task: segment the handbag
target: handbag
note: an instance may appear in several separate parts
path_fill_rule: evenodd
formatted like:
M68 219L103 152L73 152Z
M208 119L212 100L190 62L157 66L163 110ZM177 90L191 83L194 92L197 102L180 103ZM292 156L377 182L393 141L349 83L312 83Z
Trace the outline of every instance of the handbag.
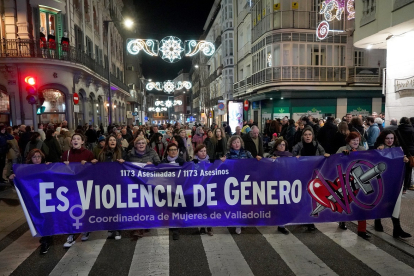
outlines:
M408 156L407 157L409 160L408 164L409 162L410 167L414 167L414 156L413 156L410 154L408 149L406 145L404 140L402 138L400 134L397 129L397 131L395 131L395 132L398 137L403 148L404 149L405 147Z

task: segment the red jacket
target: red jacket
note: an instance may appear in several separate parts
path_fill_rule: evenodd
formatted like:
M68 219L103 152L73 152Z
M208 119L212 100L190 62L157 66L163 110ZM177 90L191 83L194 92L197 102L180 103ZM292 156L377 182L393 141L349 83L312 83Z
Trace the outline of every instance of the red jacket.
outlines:
M70 150L66 151L62 154L62 162L66 161L73 162L80 162L84 160L88 162L92 161L94 158L94 156L92 152L87 149L82 147L83 148L77 149L73 149L71 148Z

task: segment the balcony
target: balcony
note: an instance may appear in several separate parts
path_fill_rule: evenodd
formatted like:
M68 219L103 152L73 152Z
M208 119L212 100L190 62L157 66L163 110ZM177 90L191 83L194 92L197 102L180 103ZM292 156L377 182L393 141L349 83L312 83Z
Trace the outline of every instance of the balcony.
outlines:
M276 84L284 82L347 82L347 67L336 67L328 66L324 67L320 66L281 66L279 67L273 67L267 68L254 74L250 77L234 85L234 92L235 96L241 95L247 92L258 88L261 86L272 83Z
M254 26L252 34L253 34L252 41L254 41L265 33L269 31L281 29L292 29L290 28L299 29L309 29L316 30L317 26L317 22L316 18L318 14L316 12L308 11L304 11L289 10L285 11L274 11L273 16L269 15L265 17ZM340 28L340 26L335 26L335 28Z
M348 72L349 78L348 82L351 84L359 85L364 84L377 84L377 85L381 84L382 80L382 68L377 67L371 68L373 67L351 67L353 68L348 68Z
M0 58L20 58L25 59L38 58L58 61L68 61L85 66L106 80L108 79L108 70L84 52L79 50L74 47L68 47L63 50L61 44L55 43L55 52L51 52L49 43L46 43L46 48L42 49L39 43L33 40L15 39L2 39L0 47ZM111 82L128 93L129 90L128 86L121 80L111 74Z
M238 54L238 61L242 60L245 56L251 53L251 44L249 43L247 43L239 49Z
M214 44L216 50L220 47L222 42L221 41L221 35L220 35L218 36L217 37L215 41Z

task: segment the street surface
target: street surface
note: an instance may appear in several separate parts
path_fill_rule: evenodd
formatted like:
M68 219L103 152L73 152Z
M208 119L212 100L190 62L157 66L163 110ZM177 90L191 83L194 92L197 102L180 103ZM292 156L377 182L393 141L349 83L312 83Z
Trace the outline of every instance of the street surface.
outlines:
M174 242L171 232L167 229L153 229L137 240L130 235L130 231L122 231L122 240L107 239L107 231L93 232L88 241L81 242L81 235L77 236L76 243L69 249L64 249L65 235L54 236L49 252L45 255L40 255L40 247L39 238L32 238L16 193L8 187L0 193L0 275L117 275L262 275L388 275L414 275L414 255L413 238L403 241L392 238L392 225L390 219L383 219L385 233L379 233L372 229L373 222L369 221L368 230L373 235L369 242L357 236L355 223L350 222L346 223L349 229L345 231L339 229L336 223L317 224L316 232L307 232L304 226L288 226L292 234L284 235L278 232L276 227L254 227L242 228L242 235L237 235L234 228L214 228L214 236L200 235L197 228L180 229L180 240ZM405 231L414 234L414 191L409 191L403 196L401 224Z

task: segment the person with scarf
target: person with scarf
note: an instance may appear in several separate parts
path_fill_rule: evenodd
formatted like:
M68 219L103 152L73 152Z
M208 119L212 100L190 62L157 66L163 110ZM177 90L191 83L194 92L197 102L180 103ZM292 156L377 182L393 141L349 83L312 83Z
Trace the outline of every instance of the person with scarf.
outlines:
M31 137L29 143L27 143L24 153L25 158L29 152L33 149L36 148L42 150L43 154L44 153L47 157L49 153L49 149L48 147L41 139L41 137L39 133L38 132L34 132Z
M346 138L345 140L347 144L348 145L339 148L337 152L337 153L341 153L348 154L351 152L358 151L366 151L365 147L361 146L360 147L361 135L357 132L350 132ZM363 239L367 239L371 237L370 235L366 233L366 220L362 220L364 221L358 221L358 236L362 237ZM339 222L339 228L346 230L347 228L345 224L345 222Z
M324 148L316 141L315 142L315 137L313 129L311 126L308 126L303 129L302 133L301 142L297 143L293 148L292 152L293 156L299 157L302 156L320 156L322 155L326 157L327 157L331 156L325 152ZM315 225L313 224L306 224L305 226L307 227L308 231L315 231L316 229Z
M207 153L207 149L205 145L203 144L201 144L197 146L194 151L194 155L193 162L196 164L202 162L210 163L215 161L214 160L210 160L210 158L208 154ZM209 236L213 236L213 232L212 227L207 227L207 233ZM200 227L200 234L205 234L206 232L206 228L204 227Z
M187 151L188 157L188 159L186 161L192 160L194 153L192 144L191 139L187 137L186 132L186 130L182 129L181 131L180 129L179 136L182 138Z
M67 165L71 162L79 162L83 165L89 162L95 163L98 161L94 157L92 152L87 149L83 146L86 139L82 134L76 133L71 136L71 148L63 153L61 161ZM74 234L70 234L67 239L66 243L64 245L65 248L69 248L75 243ZM89 233L83 233L81 240L85 241L89 239Z
M166 153L167 151L167 155L161 162L161 163L172 164L179 164L181 167L185 162L185 160L180 157L178 153L178 147L176 144L172 143L171 143L167 146ZM173 235L173 240L179 240L179 229L177 228L171 228Z
M282 138L281 139L277 139L273 148L273 153L271 157L273 159L284 157L293 157L293 154L288 151L288 142ZM288 236L289 232L284 226L278 226L277 230L282 233Z
M228 151L226 155L220 158L220 160L224 162L227 159L247 159L254 158L250 152L244 149L244 142L241 137L237 135L234 135L230 137L230 138L227 145L227 149ZM241 227L236 227L236 231L235 229L236 234L240 235L241 233ZM263 158L258 155L257 154L256 159L260 161Z
M162 134L158 133L154 133L151 138L150 143L150 147L156 151L160 159L162 159L165 153L165 149L166 147L164 143L162 141Z
M401 202L402 194L402 189L398 198L391 218L393 225L393 238L410 238L412 235L406 232L401 228L400 219ZM381 132L376 141L374 147L379 150L385 149L386 148L390 148L399 147L398 140L394 131L385 129L385 130ZM380 219L375 219L375 230L379 232L384 232L382 224ZM404 154L403 162L407 164L409 160Z
M106 138L105 145L98 155L97 161L96 158L93 163L100 162L115 162L124 163L126 158L125 153L123 149L119 144L115 135L111 134ZM121 238L121 232L120 230L116 230L114 231L108 231L108 238L114 237L115 240L120 240ZM85 234L89 236L89 233Z
M198 146L203 144L205 138L204 133L204 131L202 127L200 126L196 129L195 133L192 138L193 147L196 148Z
M190 161L191 160L188 154L187 149L185 145L184 139L180 136L179 135L175 135L170 142L176 144L178 148L178 156L184 160L186 161ZM165 156L167 155L166 153Z

